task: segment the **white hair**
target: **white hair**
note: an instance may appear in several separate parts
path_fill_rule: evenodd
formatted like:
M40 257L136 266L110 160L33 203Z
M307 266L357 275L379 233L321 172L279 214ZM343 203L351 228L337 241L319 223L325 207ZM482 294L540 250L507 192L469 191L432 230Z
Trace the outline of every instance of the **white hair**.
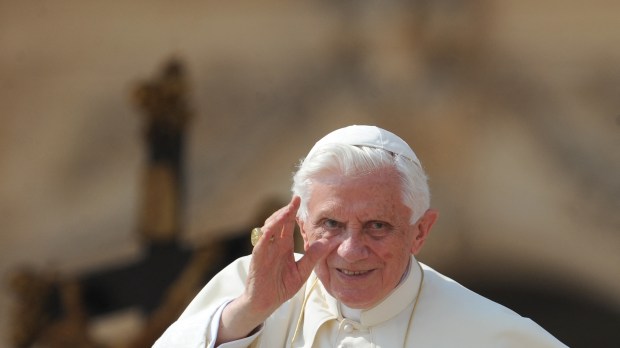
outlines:
M330 143L322 146L299 164L299 168L293 177L292 194L301 197L301 205L296 216L305 222L308 217L308 202L311 196L313 180L323 176L336 174L343 176L354 176L387 167L394 167L400 175L402 186L402 203L411 210L410 224L414 224L430 208L430 193L427 181L427 176L419 165L406 157L378 148L335 143Z

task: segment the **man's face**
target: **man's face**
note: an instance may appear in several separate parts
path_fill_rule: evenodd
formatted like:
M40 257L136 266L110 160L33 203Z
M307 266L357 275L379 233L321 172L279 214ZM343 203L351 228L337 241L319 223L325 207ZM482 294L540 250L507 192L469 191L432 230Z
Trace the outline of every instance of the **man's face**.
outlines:
M299 221L306 249L311 242L323 238L331 239L337 245L331 253L317 264L315 271L328 292L349 307L365 309L375 306L390 293L399 282L407 267L411 253L417 253L421 247L428 231L421 231L420 224L410 225L411 210L402 203L401 183L396 170L392 168L385 168L354 178L331 176L312 183L311 197L308 203L308 217L306 221Z

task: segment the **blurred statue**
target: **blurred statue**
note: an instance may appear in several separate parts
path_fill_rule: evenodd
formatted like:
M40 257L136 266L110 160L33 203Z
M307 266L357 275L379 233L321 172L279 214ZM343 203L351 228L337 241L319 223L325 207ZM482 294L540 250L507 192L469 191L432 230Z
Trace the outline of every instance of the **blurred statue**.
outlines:
M16 347L30 347L34 345L53 348L69 347L86 348L105 346L92 338L89 329L93 318L132 308L138 308L144 317L143 329L127 342L120 342L116 347L150 347L167 326L176 318L203 284L226 264L251 250L246 236L222 239L194 249L180 243L183 182L182 174L185 130L191 115L187 103L187 86L184 68L180 61L173 59L166 64L161 73L153 79L142 83L136 88L133 98L143 115L147 153L138 232L144 247L143 257L139 261L124 265L95 269L77 276L57 275L31 269L16 271L12 278L11 287L16 296L17 305L12 316L12 344Z

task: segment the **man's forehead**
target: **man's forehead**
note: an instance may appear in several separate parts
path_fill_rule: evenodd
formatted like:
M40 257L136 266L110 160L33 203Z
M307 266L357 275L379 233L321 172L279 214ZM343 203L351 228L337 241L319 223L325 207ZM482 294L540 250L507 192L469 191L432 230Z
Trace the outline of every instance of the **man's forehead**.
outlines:
M403 203L400 181L394 170L390 169L373 173L363 177L356 177L352 178L344 176L329 177L325 180L315 181L311 184L312 188L308 205L308 211L310 216L316 217L328 215L332 216L341 215L374 215L375 218L392 216L404 212L400 208L407 208Z

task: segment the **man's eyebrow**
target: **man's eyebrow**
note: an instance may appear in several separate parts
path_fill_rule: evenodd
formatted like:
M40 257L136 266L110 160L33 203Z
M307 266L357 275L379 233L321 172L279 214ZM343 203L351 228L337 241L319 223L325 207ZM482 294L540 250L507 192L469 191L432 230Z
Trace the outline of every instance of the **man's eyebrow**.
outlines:
M332 218L334 215L332 211L333 210L327 209L320 209L322 210L318 210L316 214L314 214L315 218L315 220L318 220L326 218Z

